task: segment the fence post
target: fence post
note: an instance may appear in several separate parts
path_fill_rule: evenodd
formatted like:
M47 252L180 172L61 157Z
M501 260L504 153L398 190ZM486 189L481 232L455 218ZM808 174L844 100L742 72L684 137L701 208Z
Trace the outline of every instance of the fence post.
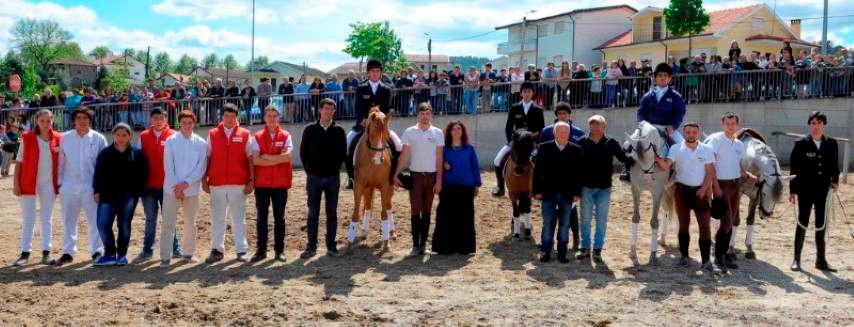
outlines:
M843 183L848 183L849 162L851 143L849 142L844 142L843 159L843 169L842 173Z

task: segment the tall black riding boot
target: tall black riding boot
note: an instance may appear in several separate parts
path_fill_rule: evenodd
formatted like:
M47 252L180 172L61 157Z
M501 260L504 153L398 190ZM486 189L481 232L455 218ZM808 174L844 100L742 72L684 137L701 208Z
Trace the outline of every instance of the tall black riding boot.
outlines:
M790 268L793 271L801 271L800 259L801 261L801 253L804 241L805 235L805 230L799 226L796 226L796 230L794 244L794 258L792 264Z
M679 233L678 236L678 240L680 253L682 257L689 257L689 251L688 251L690 243L690 234L688 233Z
M814 268L824 271L829 272L837 272L837 269L829 265L826 259L826 246L825 231L816 231L816 238L817 260Z
M504 196L505 192L505 182L503 174L503 166L499 166L501 167L495 167L495 171L496 181L497 184L492 193L493 196L498 197Z

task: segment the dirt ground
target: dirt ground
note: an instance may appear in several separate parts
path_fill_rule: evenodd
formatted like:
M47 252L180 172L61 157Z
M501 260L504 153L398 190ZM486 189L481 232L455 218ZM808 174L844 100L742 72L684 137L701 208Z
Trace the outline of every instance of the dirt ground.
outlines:
M791 209L782 219L758 221L755 244L758 260L739 259L740 268L725 276L712 276L699 272L695 261L690 269L676 268L675 223L670 223L669 246L659 249L659 265L651 266L647 263L649 202L643 204L638 263L629 259L627 241L630 232L631 198L627 185L615 182L603 265L572 260L569 264L537 262L534 241L507 241L510 208L507 200L490 197L485 186L477 200L477 255L429 255L419 260L404 258L410 246L407 193L397 191L394 200L400 238L393 245L393 252L380 259L372 254L379 245L379 222L374 219L369 247L358 248L339 258L320 255L310 260L297 259L306 242L305 230L306 204L303 171L298 171L289 195L286 242L288 263L266 261L256 264L236 263L230 238L227 242L227 260L217 265L175 262L167 269L158 267L157 261L123 267L91 267L84 249L70 266L48 267L35 263L19 269L9 266L19 253L20 207L11 190L11 178L0 179L0 257L4 263L0 271L0 325L72 324L77 325L443 325L747 325L854 325L854 241L841 221L832 226L828 257L841 271L830 275L813 269L815 254L813 236L808 234L803 257L804 272L790 272L794 219ZM202 196L197 257L207 256L210 235L208 197ZM343 238L352 208L352 192L342 191L339 204L339 247L343 249ZM137 255L141 245L144 220L141 207L136 209L129 257ZM247 215L250 247L255 245L255 203L251 198ZM54 215L54 251L59 251L62 230L58 203ZM854 187L842 186L846 206L854 209ZM86 249L87 235L81 218L79 248ZM536 205L534 235L540 235L540 208ZM695 225L690 255L698 260ZM495 184L491 173L484 173L484 185ZM743 250L744 230L739 230L737 247ZM788 206L780 204L778 214ZM38 234L33 246L38 249ZM34 253L34 263L41 255Z

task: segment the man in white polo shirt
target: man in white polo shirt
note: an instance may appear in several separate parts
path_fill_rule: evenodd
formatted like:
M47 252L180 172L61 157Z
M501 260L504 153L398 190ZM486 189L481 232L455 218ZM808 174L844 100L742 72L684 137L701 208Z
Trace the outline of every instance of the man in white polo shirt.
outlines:
M663 170L668 170L674 164L676 186L675 197L676 209L679 222L679 232L678 236L681 255L679 266L686 267L691 263L688 254L688 248L690 240L689 230L690 222L690 212L693 210L698 222L700 233L699 244L702 260L702 269L712 272L718 271L710 260L711 239L710 234L710 206L709 202L715 176L714 164L715 160L713 150L707 145L699 142L700 128L696 122L690 122L683 125L683 134L684 140L671 148L666 159L656 158L656 162Z
M744 170L741 164L746 151L745 144L735 136L740 128L740 118L735 112L726 112L721 119L723 131L712 134L704 142L711 147L715 158L715 168L716 178L713 182L713 194L716 199L722 199L727 209L720 221L720 225L715 236L715 263L724 273L729 269L736 269L737 267L731 257L726 256L729 246L734 227L733 225L738 216L741 182L741 178L745 177L751 180L755 180L754 176Z
M103 253L103 246L97 227L97 203L94 197L93 181L96 160L101 150L108 146L106 139L103 135L90 128L93 113L87 109L83 108L74 112L72 118L74 129L64 133L60 144L58 176L64 222L63 227L63 253L56 264L63 264L72 262L77 250L76 244L78 236L77 230L80 213L82 208L87 219L88 228L89 250L94 263Z
M418 123L414 126L407 128L402 136L403 148L394 177L394 185L403 186L397 176L405 167L409 168L412 178L412 185L410 191L411 219L413 247L409 257L419 256L425 254L430 222L430 216L434 195L439 193L441 189L444 137L441 129L431 125L432 117L432 108L429 103L425 102L418 105ZM408 164L406 159L411 159Z

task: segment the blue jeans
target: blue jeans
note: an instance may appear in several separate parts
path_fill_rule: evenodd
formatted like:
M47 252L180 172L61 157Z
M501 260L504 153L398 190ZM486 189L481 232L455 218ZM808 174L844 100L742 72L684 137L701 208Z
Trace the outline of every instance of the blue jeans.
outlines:
M326 224L326 245L328 250L336 250L337 214L338 194L340 186L340 176L337 174L332 176L327 176L309 175L306 185L308 210L307 226L308 242L307 248L312 250L317 248L321 196L325 193L325 211L327 215Z
M611 106L616 105L617 87L617 85L606 85L606 92L607 102L609 106Z
M142 252L149 255L153 254L153 250L157 231L157 223L158 213L162 207L163 195L163 189L145 189L142 194L141 200L145 217L145 221L144 236ZM178 240L178 231L176 226L173 242L173 255L180 255L181 251L180 244Z
M463 100L465 107L465 112L469 114L473 114L476 112L476 108L478 97L478 92L475 90L464 90L463 95Z
M581 206L581 219L580 228L581 240L580 249L591 249L591 239L590 235L591 223L594 213L596 217L596 228L592 248L602 250L605 239L611 192L611 188L594 188L582 187Z
M131 223L136 206L138 201L138 197L132 196L123 196L122 198L107 202L103 201L98 204L97 213L97 222L100 237L104 245L104 256L117 256L122 257L126 256L131 232ZM117 220L118 240L113 232L113 222Z
M558 193L543 195L542 204L543 224L541 238L541 252L550 256L553 248L555 233L554 229L555 225L554 220L557 219L557 251L558 257L566 257L567 245L569 238L570 215L572 204L572 199Z

